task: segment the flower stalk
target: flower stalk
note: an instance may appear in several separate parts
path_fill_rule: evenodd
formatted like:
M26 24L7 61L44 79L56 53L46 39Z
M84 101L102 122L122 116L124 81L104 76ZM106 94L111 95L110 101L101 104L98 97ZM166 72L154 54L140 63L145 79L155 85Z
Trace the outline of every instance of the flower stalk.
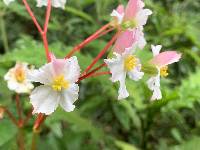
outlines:
M76 52L83 48L83 47L99 37L100 36L101 36L109 32L113 30L113 27L112 30L111 29L106 32L106 33L101 33L110 27L112 25L109 23L103 26L103 27L98 30L93 34L86 39L82 42L73 48L65 58L65 59L70 57Z

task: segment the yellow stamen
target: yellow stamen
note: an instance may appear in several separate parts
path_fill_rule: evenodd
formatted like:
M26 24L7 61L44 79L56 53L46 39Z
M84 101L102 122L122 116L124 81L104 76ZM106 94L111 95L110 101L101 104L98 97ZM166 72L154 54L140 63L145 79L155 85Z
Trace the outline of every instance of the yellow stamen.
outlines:
M124 66L127 71L130 71L135 68L133 67L136 67L137 63L137 58L135 56L131 55L130 55L125 59L124 64Z
M168 66L165 66L160 69L160 73L161 77L167 77L169 75L168 70Z
M60 75L56 77L55 77L53 82L52 87L55 91L61 91L63 89L67 89L69 86L69 82L64 79L64 75Z
M17 67L19 68L16 68L15 72L15 76L16 80L20 83L22 83L25 79L26 78L25 71L22 67Z

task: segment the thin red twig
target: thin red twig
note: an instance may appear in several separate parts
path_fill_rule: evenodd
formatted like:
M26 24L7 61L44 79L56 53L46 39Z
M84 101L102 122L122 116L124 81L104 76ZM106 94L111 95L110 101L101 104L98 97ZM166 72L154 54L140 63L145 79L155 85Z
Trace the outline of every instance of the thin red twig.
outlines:
M23 121L22 120L22 107L21 106L19 94L16 94L15 98L17 111L18 113L19 118L19 122Z
M73 48L65 58L66 59L72 56L75 52L80 50L81 49L86 45L97 38L99 35L100 34L109 27L110 27L110 23L107 24L103 26L103 27L96 31L96 32L86 39L81 43Z
M86 74L81 76L78 81L79 82L84 79L93 74L97 71L101 69L103 67L107 65L104 63L94 69L90 72Z
M39 128L46 118L48 116L44 116L46 115L39 113L41 114L38 114L37 118L34 124L33 129L34 132L37 132Z
M48 0L47 10L46 11L46 15L44 27L44 33L47 33L49 21L51 13L51 0Z
M98 72L91 75L86 78L93 77L97 77L98 76L111 74L111 72L109 71L105 72Z
M17 121L11 112L5 107L0 107L3 108L5 112L13 123L18 127L19 126Z
M35 25L40 33L41 35L43 32L43 31L37 20L34 15L34 14L31 9L29 5L26 0L23 0L23 2L27 10L27 11L31 17Z
M85 69L84 73L87 73L96 63L106 52L112 45L114 43L118 36L119 32L118 31L108 43L105 47L97 56L89 66Z

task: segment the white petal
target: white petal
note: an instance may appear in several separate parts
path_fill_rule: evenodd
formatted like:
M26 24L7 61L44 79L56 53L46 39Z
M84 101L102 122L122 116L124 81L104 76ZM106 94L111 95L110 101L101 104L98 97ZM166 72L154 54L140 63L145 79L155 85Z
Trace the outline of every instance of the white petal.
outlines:
M8 5L15 0L3 0L6 5Z
M127 98L129 95L128 91L127 91L125 83L126 74L124 74L120 81L120 86L118 91L119 97L118 95L118 100L121 100Z
M113 54L117 57L115 58L109 59L105 59L104 62L108 65L108 69L109 68L112 75L111 80L113 82L120 81L123 76L125 72L124 67L124 62L122 56L119 54L115 53Z
M153 90L153 94L151 98L151 100L157 100L162 99L162 94L160 88L158 88L160 87L156 88Z
M123 20L124 16L124 12L123 14L121 14L115 10L113 10L113 12L111 14L112 17L116 17L119 25L120 24L121 24Z
M144 33L142 31L139 31L138 35L139 34L137 43L139 48L142 49L144 48L147 43L145 38L144 37Z
M59 92L55 92L51 87L44 85L43 85L36 88L35 89L31 94L30 97L30 101L33 106L34 109L33 114L36 113L43 113L47 115L49 115L54 112L58 105L61 97L61 94Z
M32 71L33 72L29 72L27 76L28 80L36 82L41 82L39 83L45 84L47 85L52 83L54 75L53 66L52 68L52 63L49 63L45 65L40 68L40 69Z
M144 26L147 22L148 16L152 14L152 11L148 9L142 9L137 13L136 17L136 21L138 26Z
M65 3L66 5L67 0L52 0L52 6L57 7L55 8L59 8L59 7L64 9L65 7ZM37 7L47 6L48 0L37 0Z
M60 103L60 105L65 111L70 112L74 110L75 106L75 105L72 104L77 100L79 95L78 94L79 90L79 86L76 84L71 84L69 88L69 89L64 90L62 93L62 97Z
M78 79L80 75L80 67L78 63L77 57L75 56L72 57L66 60L66 63L63 70L66 81L67 80L71 83L76 83L74 82L78 81Z
M129 77L133 80L136 81L140 80L140 78L141 80L144 75L144 72L142 72L137 69L133 69L132 71L128 72Z
M158 55L159 54L161 49L162 49L162 45L155 45L157 46L151 45L151 48L154 56Z
M155 88L160 87L160 76L158 75L154 77L151 77L147 82L148 87L150 90L154 90Z

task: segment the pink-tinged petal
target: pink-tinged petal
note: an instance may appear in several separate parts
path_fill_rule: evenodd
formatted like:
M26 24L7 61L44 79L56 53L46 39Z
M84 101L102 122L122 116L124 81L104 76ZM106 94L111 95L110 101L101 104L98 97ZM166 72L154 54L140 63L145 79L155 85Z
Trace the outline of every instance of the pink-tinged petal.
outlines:
M66 60L64 59L53 59L52 62L52 64L55 75L60 75L63 71L64 65L65 67Z
M174 63L179 61L181 57L181 54L176 52L177 51L165 51L167 52L163 52L154 57L151 61L151 63L155 65L160 68L161 67Z
M128 30L120 34L117 40L116 41L116 42L114 46L114 52L119 53L117 54L122 54L125 50L127 48L133 47L132 46L136 39L134 36L135 36L135 31L130 31Z
M140 1L142 0L129 0L129 1L126 8L125 13L124 21L125 20L132 20L136 15L139 10L140 8L141 10L140 5L141 7L141 2Z
M123 5L119 5L116 10L119 14L123 14L124 12L124 6Z

